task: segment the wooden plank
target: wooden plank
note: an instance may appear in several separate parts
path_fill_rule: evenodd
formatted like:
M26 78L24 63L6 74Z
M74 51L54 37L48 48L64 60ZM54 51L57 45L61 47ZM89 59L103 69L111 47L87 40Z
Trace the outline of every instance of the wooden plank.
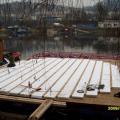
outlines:
M112 79L112 87L115 88L120 88L120 76L119 71L117 66L113 65L111 65Z
M52 84L52 86L47 90L49 91L46 91L43 95L44 97L49 98L55 98L57 95L61 90L63 86L65 86L70 79L73 75L79 65L81 61L80 60L76 60L75 63L70 66L67 70L68 71L64 71L66 72L56 81Z
M35 72L32 70L36 70L34 69L40 67L43 63L43 61L39 60L41 61L37 61L39 62L33 66L33 64L30 65L32 66L24 66L24 70L22 71L20 71L16 74L18 75L14 75L9 78L4 80L5 81L0 82L0 88L3 88L5 91L6 88L3 87L7 87L7 89L9 88L10 89L8 86L14 82L18 80L19 82L23 82L23 77L28 76L29 72L31 76L31 72ZM22 77L21 78L21 76L22 76Z
M35 73L39 72L40 70L44 68L44 64L43 66L44 61L38 61L38 63L34 65L34 68L33 66L31 67L29 72L26 73L26 71L22 71L21 75L20 73L18 77L18 74L17 77L13 78L14 76L8 80L2 83L1 86L2 87L1 91L9 92L11 90L21 83L22 83L27 79L31 78L32 77L33 78ZM52 60L53 59L49 60L47 58L46 62L47 64L51 64L52 63L54 59ZM22 78L21 76L22 74Z
M31 78L33 81L37 81L35 80L39 79L37 75L44 72L42 72L44 69L46 65L46 69L49 65L52 67L54 67L52 66L60 62L60 60L53 59L49 60L51 61L45 62L46 64L45 66L42 62L41 66L37 67L36 66L36 70L33 70L29 73L29 77L28 75L24 75L22 78L22 80L19 84L18 82L17 85L12 88L9 92L9 93L16 94L20 93L22 90L26 89L26 87L22 85L21 84L27 81L29 81ZM3 91L8 91L6 90L10 88L7 87L5 88L7 89ZM28 86L28 82L27 82L27 86ZM33 77L37 76L36 77L36 78ZM13 87L13 84L12 85Z
M102 70L103 62L101 61L97 61L93 74L91 79L89 85L97 85L97 87L100 83ZM94 97L92 96L96 97L98 94L98 89L94 89L96 90L88 91L86 93L87 96L91 96Z
M34 104L39 105L41 104L46 100L40 99L26 98L24 97L12 96L8 95L10 96L4 95L0 95L0 101L5 101L16 102L21 103ZM53 101L53 104L51 105L56 106L64 106L65 107L66 106L66 102L58 101Z
M45 100L36 110L32 113L28 119L29 120L38 120L44 115L42 114L46 114L45 113L49 108L52 104L53 102L53 100Z
M33 67L32 61L30 64L23 65L22 67L16 69L11 72L9 71L10 72L6 73L8 74L1 77L0 78L0 85L3 81L4 83L6 79L7 80L13 77L15 79L16 76L17 78L18 74L21 74L21 71L25 71L29 69L31 69L31 67ZM11 68L11 69L15 69L13 68ZM40 59L39 61L41 61ZM10 67L9 69L10 70Z
M111 80L110 75L110 63L104 63L103 66L103 72L101 82L101 84L104 84L104 88L99 91L102 93L110 93L111 91L111 84L110 80L111 82L110 78Z
M2 76L7 73L10 73L15 70L26 66L28 64L33 63L31 64L35 63L34 64L39 61L44 60L43 58L39 59L35 59L27 60L22 60L19 62L15 62L16 66L14 67L7 67L7 65L5 65L5 67L0 68L0 76ZM52 58L45 58L46 60L50 60Z
M84 66L86 66L86 64L87 64L85 60L82 61L82 62L78 67L76 71L72 77L71 77L69 81L64 87L60 93L59 93L57 97L59 98L63 98L66 99L70 98L71 95L73 90L75 89L76 85L78 82L84 70Z
M74 73L71 77L69 81L62 87L61 91L59 91L58 95L57 93L57 98L63 98L65 99L68 98L66 99L70 98L71 93L74 88L74 86L79 79L80 75L80 71L78 70L81 70L81 67L80 67L83 62L83 59L80 59L82 60L78 62L80 62Z
M80 80L86 69L88 64L89 64L90 60L89 59L85 60L85 58L83 62L85 64L81 64L84 66L81 66L80 76L78 80L74 86L74 87L71 92L70 96L71 98L77 86L80 81Z
M52 69L63 60L59 59L55 58L57 59L51 59L50 61L46 62L45 60L40 68L37 68L40 70L36 71L35 77L37 78L35 79L32 78L34 77L30 78L29 78L21 84L24 86L27 86L29 81L32 83L33 83L37 80L36 79L38 79L47 72L51 69ZM51 62L51 60L52 60L52 61Z
M49 84L47 84L48 81L51 82L50 79L52 77L62 69L63 74L65 70L73 63L74 63L75 59L74 59L67 61L65 65L64 63L61 67L59 66L58 66L54 69L54 73L51 71L49 71L48 75L47 73L45 78L43 75L42 79L41 77L39 81L36 81L38 82L32 85L34 89L35 88L39 88L39 87L43 90L39 92L38 90L37 94L35 91L32 95L33 98L33 96L36 97L34 96L38 97L42 97L42 95L41 94L45 92L45 90L46 92L49 87ZM26 91L28 94L28 90L23 92L26 94ZM43 87L41 86L44 85ZM53 79L55 79L54 77ZM35 95L36 94L38 95Z
M53 71L50 70L50 71L46 74L46 77L43 76L39 82L37 80L36 83L33 84L33 87L35 87L35 88L38 87L38 84L41 85L41 83L46 83L47 81L44 81L44 80L49 80L52 76L56 74L56 72L58 72L62 68L66 67L64 65L67 65L67 64L71 63L71 61L70 60L68 61L68 59L65 60L64 61L63 60L61 64L58 65L54 68ZM72 60L72 62L75 60ZM43 80L43 79L45 79ZM43 80L43 82L42 81ZM54 73L54 74L53 74Z
M38 70L36 72L34 69L33 73L34 72L32 75L30 74L32 76L22 76L27 78L23 78L26 79L22 81L21 84L15 87L13 87L15 88L11 90L10 93L14 93L18 94L19 93L23 90L27 88L23 85L20 85L27 82L27 85L25 86L28 86L28 83L31 79L33 82L39 79L40 74L44 74L45 70L45 68L47 68L51 69L57 64L60 62L61 62L61 60L57 60L53 59L52 62L47 63L45 62L47 65L42 64L42 66L41 67L37 67ZM34 78L35 77L37 78Z
M87 104L85 105L89 104L94 105L98 105L113 106L119 106L120 108L120 102L119 98L115 98L113 95L118 92L118 89L112 89L111 94L106 94L108 95L104 94L99 94L99 96L95 98L86 97L83 99L71 99L73 98L67 99L54 99L54 103L52 104L56 106L56 105L60 106L59 105L61 106L62 103L63 107L66 102L70 102L80 104ZM28 98L22 97L12 96L0 95L0 100L10 101L14 102L27 103L34 104L38 104L38 105L44 101L45 100L39 99Z
M89 60L83 60L82 62L74 74L69 81L64 87L60 93L59 93L58 97L61 98L68 98L66 99L70 98L78 83L86 67L89 62Z
M42 97L42 93L43 95L45 91L46 92L49 88L51 85L50 84L54 81L52 80L56 80L63 74L66 67L66 65L67 67L69 63L70 65L70 61L67 61L67 63L64 63L59 70L56 70L55 74L48 78L48 76L46 80L45 78L45 80L41 85L41 83L37 85L40 85L35 87L41 87L42 90L39 92L38 90L39 93L34 92L34 95L31 96L34 96L36 94L40 94L38 95ZM43 77L43 79L44 79L44 78Z
M88 65L80 80L80 81L77 86L73 94L72 95L73 98L83 98L86 90L87 85L91 77L92 72L94 68L96 62L91 60ZM78 91L80 90L81 92L81 90L84 92L80 93Z
M0 77L4 77L4 76L13 72L13 71L17 71L16 70L26 66L29 64L35 63L37 61L36 60L34 59L32 59L27 61L23 60L19 62L15 62L16 66L14 67L8 67L6 66L1 69L0 70ZM42 60L44 59L38 59L37 62L38 61ZM49 59L51 58L46 58Z
M7 71L8 71L8 69L7 65L5 65L1 68L0 69L0 77L1 75L1 74ZM13 68L20 67L22 65L24 65L22 64L26 62L27 61L23 60L19 63L19 62L14 63L17 65Z
M19 69L25 66L24 65L24 64L28 64L32 61L27 62L23 61L21 61L19 65L18 61L16 64L15 62L16 66L14 67L6 67L2 69L0 69L0 76L1 78L4 77L4 76L9 74L17 69Z
M36 72L36 76L37 80L33 79L34 78L30 78L21 84L24 86L27 86L29 81L33 84L34 83L40 78L45 75L46 75L46 73L50 72L48 71L55 68L53 67L55 67L64 60L62 59L56 59L56 60L51 63L52 64L46 64L46 62L43 66L42 70L37 73Z

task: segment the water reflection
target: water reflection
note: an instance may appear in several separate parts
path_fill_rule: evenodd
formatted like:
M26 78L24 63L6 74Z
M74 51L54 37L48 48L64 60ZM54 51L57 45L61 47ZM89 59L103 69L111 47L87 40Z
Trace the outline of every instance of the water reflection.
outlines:
M48 37L50 38L44 37L40 37L22 38L11 38L4 40L5 48L10 51L20 51L22 54L22 59L25 59L32 55L31 54L40 52L41 51L50 51L59 52L57 51L64 52L62 51L69 52L85 52L90 53L107 54L111 54L113 55L120 54L120 38L114 37L100 37L92 36L86 35L88 36L83 36L75 37L77 36L67 37L62 36Z

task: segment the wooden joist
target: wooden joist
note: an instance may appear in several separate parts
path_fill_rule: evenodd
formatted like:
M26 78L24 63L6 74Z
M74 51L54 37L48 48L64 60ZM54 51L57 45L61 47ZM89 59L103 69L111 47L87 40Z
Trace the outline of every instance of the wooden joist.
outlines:
M53 100L45 100L36 110L32 113L28 119L29 120L39 120L42 116L49 108L52 104L53 102Z
M4 95L0 95L0 101L6 101L13 102L17 103L15 102L21 103L34 104L38 105L42 104L45 100L41 99L37 99L22 97L12 96L8 95L10 96ZM54 100L52 104L54 106L66 106L66 102L60 101L56 101Z

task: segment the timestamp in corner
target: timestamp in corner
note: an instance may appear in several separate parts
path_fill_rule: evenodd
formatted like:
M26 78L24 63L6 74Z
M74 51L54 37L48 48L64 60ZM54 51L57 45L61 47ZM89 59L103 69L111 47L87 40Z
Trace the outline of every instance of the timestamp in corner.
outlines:
M120 111L120 107L118 106L108 106L108 111Z

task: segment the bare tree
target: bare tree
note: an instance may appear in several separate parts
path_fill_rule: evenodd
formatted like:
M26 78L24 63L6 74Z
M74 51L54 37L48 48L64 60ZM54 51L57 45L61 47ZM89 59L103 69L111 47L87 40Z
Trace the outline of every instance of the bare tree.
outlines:
M97 3L96 7L96 11L97 19L100 21L105 20L108 14L108 12L106 7L102 2L98 2L100 3Z

